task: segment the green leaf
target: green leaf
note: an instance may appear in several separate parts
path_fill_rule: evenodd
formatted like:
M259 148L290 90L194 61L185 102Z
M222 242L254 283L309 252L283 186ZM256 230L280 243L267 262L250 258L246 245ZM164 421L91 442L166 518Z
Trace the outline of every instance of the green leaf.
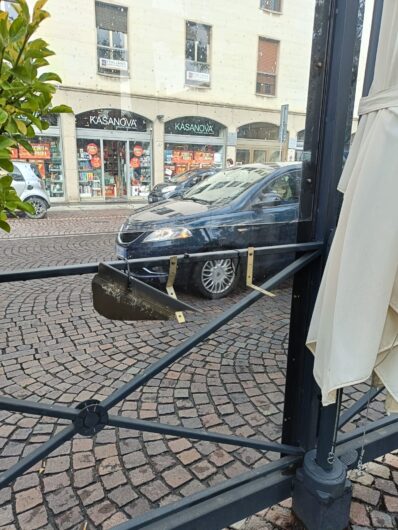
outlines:
M1 167L7 171L12 172L14 168L13 169L13 165L9 160L5 159L0 159L0 167ZM11 180L12 182L12 179Z
M22 38L25 35L26 31L26 23L24 19L23 18L18 16L12 23L9 30L10 42L16 42Z
M51 81L55 81L61 83L62 83L62 81L60 77L55 73L51 72L45 72L39 76L38 81L43 82Z
M50 110L49 108L49 112L53 114L66 113L71 113L73 112L72 108L66 105L59 105L54 107L53 106Z
M0 177L0 189L7 189L7 190L11 187L12 181L12 177L9 175L3 175L5 176ZM12 168L11 172L13 170Z
M8 117L9 117L7 112L4 109L0 108L0 125L1 125L7 121Z
M15 141L12 139L5 136L0 136L0 149L6 149L14 145L15 145Z
M0 220L0 229L7 232L8 233L10 233L11 229L10 225L5 221L4 220Z
M22 145L28 152L33 153L34 153L34 150L30 143L26 140L22 138L19 138L18 140L18 144Z

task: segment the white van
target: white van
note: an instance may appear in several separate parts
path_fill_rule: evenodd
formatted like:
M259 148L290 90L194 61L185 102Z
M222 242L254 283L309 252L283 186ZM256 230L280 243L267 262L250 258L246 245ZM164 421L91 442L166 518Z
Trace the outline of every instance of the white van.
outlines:
M11 174L13 179L12 184L18 195L23 202L28 202L34 206L35 210L35 214L26 213L27 216L34 219L41 219L46 217L47 211L50 206L50 200L46 191L44 183L36 166L32 163L19 161L13 161L14 170Z

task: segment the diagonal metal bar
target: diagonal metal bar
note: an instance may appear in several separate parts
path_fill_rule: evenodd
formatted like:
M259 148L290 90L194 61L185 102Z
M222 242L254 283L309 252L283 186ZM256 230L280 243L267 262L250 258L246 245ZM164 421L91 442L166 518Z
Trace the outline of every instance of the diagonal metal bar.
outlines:
M115 530L127 530L150 529L155 528L165 530L171 528L186 528L190 530L208 529L218 527L222 528L240 519L257 512L282 500L290 495L293 471L300 463L301 459L297 457L285 457L279 460L224 481L217 485L198 492L178 501L145 513L112 529ZM284 487L281 495L280 486ZM217 525L216 520L222 524Z
M24 457L2 474L0 476L0 489L8 485L16 478L22 475L22 474L64 443L73 437L76 432L74 425L70 425L57 434L31 453Z
M337 439L337 447L342 445L346 443L363 437L364 431L365 429L365 434L368 435L374 432L379 431L389 426L394 425L398 433L398 414L391 414L391 415L369 423L364 426L359 427L353 431L339 435Z
M0 397L0 410L5 410L14 412L18 412L42 416L46 416L61 419L65 419L74 420L80 412L76 409L52 404L45 404L27 400L22 400L5 397Z
M154 363L137 376L117 390L105 399L101 404L106 410L110 409L167 367L187 353L193 348L254 303L262 297L262 293L256 291L249 294L195 334L158 361ZM266 290L270 290L283 281L289 278L317 258L320 254L320 250L306 254L299 258L266 281L261 287Z
M371 401L381 393L384 387L381 387L377 389L372 389L372 388L353 405L343 412L340 416L338 425L339 429L340 429L350 421L354 417L358 414L367 406L368 400Z
M36 269L9 271L0 272L0 283L13 282L56 277L77 275L94 273L98 273L98 263L87 263L52 267L45 267ZM288 244L263 247L256 247L256 255L266 255L297 252L307 252L317 250L322 246L322 242L316 241L315 242ZM224 259L230 257L239 257L244 258L247 254L247 249L241 249L177 255L177 259L186 262L199 262L211 257L214 259ZM128 260L129 264L134 265L143 265L164 263L168 264L171 256L159 256L155 257L140 258ZM118 260L105 263L119 269L124 269L125 265L125 261Z
M196 440L202 440L229 445L235 445L243 447L247 447L263 451L277 452L289 455L299 456L304 454L304 450L296 447L272 442L255 438L247 438L213 432L202 431L202 430L169 425L162 423L148 421L111 415L109 418L109 425L113 427L132 429L139 431L156 433L175 436L183 438L188 438Z

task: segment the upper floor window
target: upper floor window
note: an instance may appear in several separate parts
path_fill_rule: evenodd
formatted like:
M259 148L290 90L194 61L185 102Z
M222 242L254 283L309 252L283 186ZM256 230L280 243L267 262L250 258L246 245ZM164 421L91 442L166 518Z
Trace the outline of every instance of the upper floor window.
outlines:
M264 10L270 11L281 12L281 0L260 0L260 8Z
M8 13L9 17L10 20L14 20L17 16L16 3L14 0L0 0L0 10L5 11Z
M260 37L258 47L257 81L256 82L256 93L263 95L270 95L274 96L276 93L276 86L277 64L279 48L279 42L277 41Z
M96 10L97 44L98 73L116 76L128 76L127 21L127 8L121 6L113 5L97 1L95 6Z
M187 21L186 26L185 64L185 84L191 86L210 87L210 56L211 34L211 27L203 24Z

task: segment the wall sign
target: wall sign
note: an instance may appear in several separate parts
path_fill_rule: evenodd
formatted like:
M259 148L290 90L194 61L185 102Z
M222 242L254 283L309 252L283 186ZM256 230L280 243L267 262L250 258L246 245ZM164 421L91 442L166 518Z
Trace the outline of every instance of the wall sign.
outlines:
M118 109L97 109L81 113L76 115L76 128L83 128L132 131L146 132L148 128L148 120L141 116L131 112Z
M168 121L165 125L165 134L171 134L190 135L199 136L220 136L221 132L224 128L222 124L210 119L199 117L188 116L186 117L178 118Z

